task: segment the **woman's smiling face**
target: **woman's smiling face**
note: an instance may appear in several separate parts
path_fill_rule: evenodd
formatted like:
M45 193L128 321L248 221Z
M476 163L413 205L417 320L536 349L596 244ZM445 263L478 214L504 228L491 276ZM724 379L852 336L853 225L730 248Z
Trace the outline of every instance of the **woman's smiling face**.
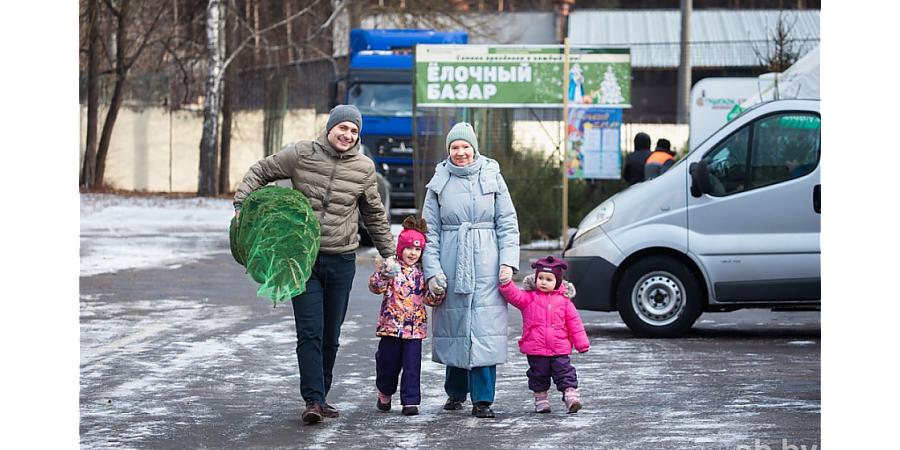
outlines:
M451 160L457 167L464 167L474 162L474 149L469 142L461 139L451 141L449 148L449 152Z

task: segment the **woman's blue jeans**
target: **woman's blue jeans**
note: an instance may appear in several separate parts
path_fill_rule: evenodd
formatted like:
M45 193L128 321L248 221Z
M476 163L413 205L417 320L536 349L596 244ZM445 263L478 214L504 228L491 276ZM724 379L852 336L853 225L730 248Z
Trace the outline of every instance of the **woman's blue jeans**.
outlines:
M470 395L472 403L485 402L491 405L494 400L496 380L496 366L475 367L470 370L454 367L447 366L445 377L445 390L448 396L458 399L466 399L468 393Z
M329 255L320 253L316 260L310 277L306 284L306 290L300 295L292 298L297 338L296 351L300 375L301 395L307 404L314 401L324 406L326 397L332 384L333 370L338 350L341 327L347 311L350 293L356 269L356 253L335 254Z

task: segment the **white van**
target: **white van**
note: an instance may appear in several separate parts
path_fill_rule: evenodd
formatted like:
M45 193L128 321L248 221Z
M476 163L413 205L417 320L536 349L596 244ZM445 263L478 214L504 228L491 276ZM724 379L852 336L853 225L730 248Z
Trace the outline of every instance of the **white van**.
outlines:
M661 176L632 186L605 201L584 218L562 254L569 265L566 276L576 286L578 294L573 301L580 310L617 311L629 328L641 336L672 337L687 331L704 311L731 311L743 308L820 308L821 298L821 184L820 179L821 121L819 100L781 100L758 104L725 125Z

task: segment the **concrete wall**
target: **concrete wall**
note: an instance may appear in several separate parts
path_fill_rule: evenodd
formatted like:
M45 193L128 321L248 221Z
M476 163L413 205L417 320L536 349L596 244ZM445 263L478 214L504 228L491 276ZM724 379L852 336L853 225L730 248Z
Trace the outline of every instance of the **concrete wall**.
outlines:
M199 146L202 128L202 115L200 111L182 110L171 112L161 107L137 108L122 106L115 126L108 155L104 182L114 189L155 192L197 192L199 161ZM232 131L232 146L229 176L230 190L234 191L249 167L264 156L263 139L263 111L243 111L236 113ZM553 153L560 139L560 122L517 121L513 136L515 148L531 148ZM633 150L633 137L639 132L646 132L651 136L654 148L658 138L668 138L677 152L683 154L689 131L688 125L654 124L623 124L621 148L627 153ZM287 110L284 122L284 143L316 138L327 122L328 114L317 114L312 110ZM86 135L86 107L82 105L79 166L82 162ZM101 111L100 118L104 120L106 111Z
M122 106L115 125L107 159L104 183L115 189L156 192L196 192L199 178L199 147L202 129L202 115L200 111L182 110L171 112L161 107L134 108ZM263 111L237 111L232 129L231 163L229 172L230 190L234 191L249 167L264 156L263 139ZM327 121L327 114L316 115L313 110L287 110L284 122L284 144L300 140L316 138ZM82 106L79 164L79 169L82 162L86 137L86 106ZM105 111L101 111L100 120L105 120Z

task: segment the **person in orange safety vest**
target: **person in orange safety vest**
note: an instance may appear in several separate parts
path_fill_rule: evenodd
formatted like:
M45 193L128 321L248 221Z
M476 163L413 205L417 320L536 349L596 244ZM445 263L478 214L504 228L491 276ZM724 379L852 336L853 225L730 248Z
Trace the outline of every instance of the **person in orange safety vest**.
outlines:
M675 163L674 152L670 149L672 144L666 139L658 139L656 149L648 158L644 167L644 182L660 175L671 167Z

